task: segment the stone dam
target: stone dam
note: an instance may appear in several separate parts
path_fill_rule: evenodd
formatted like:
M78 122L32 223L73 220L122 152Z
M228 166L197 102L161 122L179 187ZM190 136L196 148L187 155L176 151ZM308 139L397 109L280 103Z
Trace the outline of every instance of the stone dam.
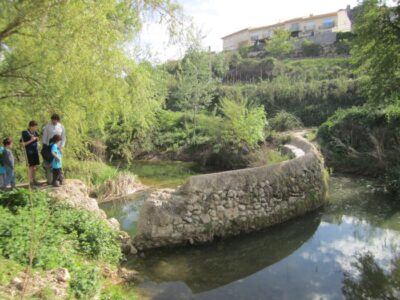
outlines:
M293 159L277 164L258 167L190 177L187 183L175 190L162 190L153 192L143 205L140 212L136 235L133 242L137 249L142 250L161 247L209 242L216 238L221 238L257 230L281 223L319 208L325 203L327 188L323 159L316 147L298 134L292 134L290 141L285 147L288 152L292 154Z

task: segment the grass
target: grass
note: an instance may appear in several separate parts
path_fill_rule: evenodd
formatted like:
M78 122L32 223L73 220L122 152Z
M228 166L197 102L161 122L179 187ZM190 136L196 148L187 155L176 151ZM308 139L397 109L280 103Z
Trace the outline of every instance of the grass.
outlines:
M6 259L1 256L0 257L0 285L4 285L9 283L18 273L24 270L24 267L16 262L8 259Z
M108 165L104 162L92 160L93 161L81 161L74 159L68 158L63 161L63 166L64 176L67 178L79 179L86 183L89 187L94 187L99 185L108 179L114 178L121 174L121 170L113 166ZM25 164L20 162L16 164L15 170L16 174L17 182L21 183L24 182L28 182L27 175L27 168ZM45 174L42 165L37 167L37 179L45 179Z
M144 184L151 187L162 188L174 188L184 183L189 177L193 175L200 174L199 170L196 167L195 163L175 161L136 161L129 167L129 171L133 173L138 176L140 181Z
M308 141L313 142L315 142L317 137L317 129L313 129L313 130L306 134L305 137Z
M255 153L251 160L253 160L252 161L250 165L252 167L257 167L261 166L274 164L289 160L288 156L284 155L279 151L275 149L267 147L262 147Z

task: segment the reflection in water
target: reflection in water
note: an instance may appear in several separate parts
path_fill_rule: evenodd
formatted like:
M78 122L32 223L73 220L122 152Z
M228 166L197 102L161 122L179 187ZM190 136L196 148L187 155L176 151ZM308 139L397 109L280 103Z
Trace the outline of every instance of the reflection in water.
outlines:
M137 258L130 261L131 265L142 274L147 275L153 282L178 281L184 282L195 294L220 287L253 274L283 259L297 249L312 236L318 227L320 220L319 214L312 214L301 220L293 221L278 228L272 228L265 231L197 247L166 250L158 250L147 253L147 259Z
M121 229L127 232L133 237L136 233L136 227L139 216L139 212L140 208L148 196L150 192L145 190L144 192L140 192L131 197L127 199L123 199L116 201L103 203L99 204L99 207L104 210L109 218L116 218L119 222L121 226Z
M400 270L400 258L394 259L392 261L392 267L390 271L385 271L377 262L374 255L370 253L365 253L367 254L361 255L357 258L357 262L353 263L354 268L358 270L359 276L356 278L350 274L345 273L345 278L343 281L343 294L349 299L400 299L400 282L399 278Z
M330 193L330 202L324 210L267 230L253 234L226 240L205 246L180 249L148 252L145 258L134 258L127 263L138 270L148 279L140 286L154 299L342 299L346 297L350 299L381 298L399 298L400 272L399 248L400 244L400 205L387 196L370 194L365 187L367 183L347 178L332 178Z

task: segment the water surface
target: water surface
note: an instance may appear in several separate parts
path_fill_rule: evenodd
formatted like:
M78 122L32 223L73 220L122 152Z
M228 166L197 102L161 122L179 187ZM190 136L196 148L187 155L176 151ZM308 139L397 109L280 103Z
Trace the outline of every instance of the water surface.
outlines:
M281 225L259 232L212 243L207 245L169 250L157 250L146 253L144 258L132 257L127 264L136 269L145 277L145 282L138 287L153 299L345 299L400 299L400 281L400 207L399 202L386 195L374 194L367 188L368 182L364 180L341 177L331 179L330 203L323 209Z

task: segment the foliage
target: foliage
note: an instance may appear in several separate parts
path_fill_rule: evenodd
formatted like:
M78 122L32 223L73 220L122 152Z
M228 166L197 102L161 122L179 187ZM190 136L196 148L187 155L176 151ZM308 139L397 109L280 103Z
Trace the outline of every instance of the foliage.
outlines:
M368 93L370 100L376 104L381 104L390 103L393 99L393 95L400 95L400 36L399 32L400 24L400 7L399 3L392 7L386 6L384 1L376 0L365 0L359 7L356 16L354 27L355 38L351 53L360 74L365 77L365 89Z
M101 287L100 284L100 270L96 267L89 265L83 265L75 266L72 270L72 276L70 284L70 288L73 295L78 299L88 299L92 298L99 293Z
M305 39L307 40L304 40L301 46L302 51L304 56L307 57L316 57L320 55L321 50L321 46L318 44L312 41Z
M281 58L285 57L290 54L293 50L294 46L290 40L290 33L287 31L283 29L276 29L273 36L266 44L265 49L267 53L273 57L277 58Z
M396 187L397 183L393 174L396 174L400 162L398 154L400 147L400 133L399 129L400 121L400 111L390 107L378 110L367 106L366 107L354 108L346 110L340 110L319 128L317 137L321 144L324 155L328 164L341 171L374 176L384 178L392 178L389 182L389 186Z
M134 300L138 299L137 295L133 291L132 287L128 286L114 285L111 286L106 288L102 290L101 299L102 300L123 300L127 299Z
M14 261L5 259L0 256L0 285L5 285L9 283L16 275L17 274L23 270L23 266ZM0 291L0 293L0 298L2 295Z
M211 101L214 87L212 79L212 74L210 57L207 53L194 50L188 53L182 61L181 66L181 70L178 74L178 81L174 97L178 100L176 103L178 108L183 111L190 111L192 115L192 123L194 127L193 132L193 141L196 137L197 123L197 115L200 110L207 108Z
M239 103L226 98L221 101L221 110L226 120L223 125L222 134L223 148L226 144L236 148L232 150L238 151L245 147L251 150L255 149L260 141L265 140L265 128L267 123L265 111L263 107L248 107L248 99L241 99Z
M353 43L354 39L355 36L353 32L338 32L337 35L337 39L334 45L335 45L336 53L339 55L350 55L351 49L351 44Z
M148 186L160 188L174 188L182 184L187 180L189 176L195 175L199 172L198 167L195 163L191 162L173 161L136 161L129 167L129 171L131 171L139 177L142 183Z
M84 298L94 294L99 289L99 271L95 266L96 261L115 264L121 259L121 253L116 234L104 221L83 210L75 210L67 206L62 206L56 203L45 194L41 192L32 193L33 207L28 200L29 191L17 190L13 192L1 192L0 221L0 256L23 265L27 265L31 256L34 268L47 270L58 267L64 267L70 270L72 276L70 288L75 297Z
M122 46L137 35L144 18L153 15L155 19L161 17L173 31L176 24L177 7L174 2L153 0L136 2L134 5L128 1L18 1L14 3L2 1L0 5L0 93L2 125L0 136L11 136L18 140L17 131L23 130L32 118L44 125L52 112L60 113L69 137L66 151L77 157L90 156L88 149L92 139L105 139L105 124L116 122L120 116L136 129L135 138L141 138L146 135L154 120L153 115L163 100L162 90L153 87L163 84L153 75L150 66L136 64L124 51Z
M285 111L279 111L274 117L269 120L269 124L273 130L280 131L285 131L299 128L304 127L302 123L297 117L292 114Z

